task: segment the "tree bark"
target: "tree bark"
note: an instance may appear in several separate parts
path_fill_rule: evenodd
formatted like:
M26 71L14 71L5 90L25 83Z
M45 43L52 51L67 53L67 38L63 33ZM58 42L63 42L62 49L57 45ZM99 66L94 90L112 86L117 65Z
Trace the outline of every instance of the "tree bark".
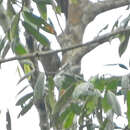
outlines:
M69 3L68 16L67 24L65 32L61 34L58 38L59 43L62 48L68 47L77 44L82 44L82 40L84 32L85 29L90 22L94 20L97 15L110 10L125 6L130 4L130 1L128 0L108 0L100 1L96 3L93 3L88 0L79 0L76 4L74 3ZM78 62L80 62L82 57L90 51L87 50L91 50L87 47L85 48L81 48L77 49L67 52L63 53L62 65L63 64L67 62L74 62L71 64L74 64ZM96 43L95 43L96 47L100 44ZM86 49L86 53L85 51Z
M61 34L58 38L59 43L62 49L65 48L70 47L74 45L82 44L82 40L85 28L90 22L94 20L97 15L110 10L125 6L130 4L130 0L108 0L100 1L96 3L93 3L88 0L79 0L75 3L71 3L70 0L69 1L69 3L67 21L65 32ZM70 70L76 66L79 66L78 70L80 70L80 65L82 57L96 47L108 40L109 39L105 39L105 40L99 43L94 43L82 48L78 48L71 51L67 51L63 52L62 59L62 66L66 64L69 64L69 68ZM39 114L40 120L40 126L41 130L50 130L49 125L48 115L46 109L44 98L40 103L36 104L35 104ZM59 60L57 56L55 56L54 61L58 60L57 61L54 68L54 64L49 62L52 57L52 55L51 54L49 59L47 56L47 61L43 60L41 56L41 61L46 73L51 70L52 71L48 73L53 73L53 75L52 76L56 75L54 73L56 73L60 66L59 64L60 64ZM2 27L5 33L9 30L10 24L11 19L7 18L6 11L2 5L1 3L0 5L0 24ZM39 70L37 65L37 61L35 59L31 59L36 69L35 73L31 82L32 86L33 89L34 87L38 76ZM30 3L29 1L25 1L28 7L29 5L30 7ZM74 71L74 73L78 73L81 71ZM47 49L51 50L51 47ZM33 43L33 38L32 41Z

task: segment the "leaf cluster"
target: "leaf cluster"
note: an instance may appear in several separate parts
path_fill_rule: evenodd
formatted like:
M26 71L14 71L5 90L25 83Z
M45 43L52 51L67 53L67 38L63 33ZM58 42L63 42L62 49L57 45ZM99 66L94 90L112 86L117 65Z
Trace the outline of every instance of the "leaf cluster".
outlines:
M106 130L109 128L114 129L115 124L113 121L115 115L118 117L122 115L120 103L117 99L118 96L124 96L124 101L127 105L127 111L126 113L128 121L128 128L130 128L130 80L130 76L128 75L121 78L116 77L112 77L108 78L96 76L92 78L87 81L84 81L83 77L79 75L72 75L72 73L62 73L62 75L55 74L57 75L54 77L47 77L45 80L45 75L43 72L39 72L39 74L32 92L28 93L23 96L17 101L16 106L21 106L21 111L18 116L19 117L24 115L30 110L32 106L38 102L42 101L44 99L49 118L50 127L60 129L73 129L82 128L93 129L97 128L100 130ZM48 33L52 35L56 35L56 32L52 23L52 22L47 19L47 5L53 5L52 0L33 0L37 7L38 11L38 15L24 5L24 0L20 5L20 11L16 12L12 4L17 4L17 0L7 1L8 7L8 16L11 20L11 24L9 30L5 34L5 36L0 39L0 54L1 58L5 58L10 49L18 56L22 56L29 53L26 46L20 39L21 32L20 31L20 26L21 27L36 40L37 45L41 45L46 47L50 47L50 43L48 38L43 32ZM28 59L21 62L23 66L23 70L25 75L20 77L18 84L22 82L25 78L30 82L34 73L36 68L30 59ZM120 39L119 53L120 58L124 53L127 48L130 36L130 32L124 32L114 37ZM130 19L130 15L123 20L119 26L119 18L112 27L112 31L117 28L121 26L123 28L127 27ZM128 69L125 65L118 63L120 64L112 64L117 65L124 69ZM107 24L104 28L99 31L98 35L109 27ZM8 111L7 114L7 122L10 123L10 116ZM18 94L18 95L22 93L27 87L26 85ZM95 124L94 119L97 119L99 125ZM70 0L74 3L77 3L77 0ZM18 69L19 75L21 75L19 68ZM60 13L59 9L56 13ZM57 93L54 91L57 90Z

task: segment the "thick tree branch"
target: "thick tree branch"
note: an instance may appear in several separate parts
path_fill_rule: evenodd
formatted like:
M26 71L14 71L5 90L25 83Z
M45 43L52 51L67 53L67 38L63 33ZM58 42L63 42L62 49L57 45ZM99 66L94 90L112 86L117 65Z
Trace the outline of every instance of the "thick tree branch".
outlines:
M104 43L105 42L109 41L109 39L118 34L122 34L121 33L130 31L130 27L126 27L128 28L119 28L114 31L110 33L107 33L103 35L99 36L95 38L94 39L94 40L89 41L84 44L79 44L69 47L62 49L60 49L52 51L47 51L37 52L31 53L21 56L17 56L5 59L1 59L0 62L0 64L3 63L16 60L21 60L28 59L36 57L39 58L40 56L44 56L57 53L62 52L70 51L70 50L83 47L82 52L79 52L79 53L78 57L77 55L77 59L78 61L80 57L80 60L84 55L92 50L98 46ZM78 54L78 53L75 53L77 54ZM72 58L74 58L73 56Z
M81 18L81 23L82 23L86 26L93 20L94 20L95 17L100 14L106 11L107 11L121 7L126 6L130 4L130 0L108 0L100 1L96 3L91 3L93 2L87 1L87 2L83 0L83 1L81 0L82 2L81 8L83 11L82 10L83 14Z
M36 107L39 114L39 118L40 122L39 125L41 130L49 130L49 126L50 128L49 124L48 119L49 121L48 116L47 110L45 106L46 106L45 100L44 96L43 98L42 96L40 100L36 100L34 103ZM26 41L26 45L28 49L29 53L34 53L37 49L37 44L33 36L30 35L32 34L29 34L25 29L26 33L25 35ZM37 56L33 56L35 57L31 57L29 58L32 62L36 70L35 71L33 75L32 74L31 83L30 81L31 85L35 86L32 88L34 88L34 92L35 94L36 81L37 83L39 72L39 68L38 63ZM31 4L31 0L25 0L25 5L28 9L32 9ZM36 53L35 55L37 55ZM44 64L43 62L42 64Z
M104 12L114 9L121 7L126 6L130 4L130 0L103 0L105 1L100 1L96 3L88 2L88 6L87 8L84 1L84 9L83 13L82 20L81 20L83 24L87 26L91 21L93 21L96 16Z
M102 13L106 11L114 9L125 6L130 4L130 0L103 0L105 1L100 1L95 4L94 7L95 5L95 10L97 13L98 14Z
M130 4L130 0L108 0L100 1L96 3L94 3L88 0L80 0L76 3L78 4L69 3L68 16L67 24L65 32L61 34L58 38L59 43L62 49L63 48L70 47L77 44L82 44L82 40L84 32L85 29L90 22L94 20L96 16L106 11L117 8L125 6ZM71 57L72 55L74 60L74 55L76 55L76 53L79 53L79 50L72 50L74 51L70 51L63 54L62 64L64 64L66 61L71 60ZM76 11L79 10L81 11Z

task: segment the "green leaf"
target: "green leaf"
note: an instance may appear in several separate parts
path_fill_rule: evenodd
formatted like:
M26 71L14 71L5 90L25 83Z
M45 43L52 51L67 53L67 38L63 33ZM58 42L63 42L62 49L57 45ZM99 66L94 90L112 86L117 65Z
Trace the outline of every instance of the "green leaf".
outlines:
M112 28L112 31L114 31L114 29L118 27L119 20L117 19L114 24Z
M59 73L55 76L54 80L56 87L60 90L69 88L72 84L76 83L76 81L73 76L62 74L64 73Z
M2 4L3 0L0 0L0 4Z
M40 2L35 3L37 4L37 7L41 16L44 20L47 20L47 10L46 3L42 1Z
M12 42L14 39L19 37L18 34L18 27L20 16L20 14L16 14L11 24L10 34L10 38Z
M121 20L121 27L122 25L125 29L126 28L130 20L130 13L125 19L124 18L122 22Z
M18 116L18 119L21 115L22 116L28 112L31 108L33 105L33 99L31 99L27 105L23 106L22 110L21 111Z
M104 91L105 87L107 90L110 90L114 92L117 90L117 86L118 86L120 82L120 78L116 77L113 77L107 78L95 76L96 77L91 78L90 81L92 84L93 82L94 87L100 90L100 91Z
M45 20L38 16L37 16L30 12L26 11L24 11L23 14L24 20L29 23L31 23L42 29L44 29L42 30L52 34L55 34L55 30L54 30L53 26L49 25Z
M34 88L34 102L36 102L40 100L43 100L43 97L45 93L44 86L44 74L42 71L41 74L40 72Z
M67 107L64 112L61 113L61 114L58 118L54 118L57 120L61 123L63 123L69 113L72 112L72 105L71 105Z
M120 67L127 70L129 69L123 64L119 64Z
M69 100L71 96L73 91L74 91L74 86L72 86L67 89L66 90L64 94L60 97L59 101L55 104L54 113L59 112L63 106L64 105L68 102L68 98Z
M33 92L31 92L27 94L22 97L17 101L16 106L23 106L27 100L28 100L33 96Z
M35 2L40 4L41 3L48 4L52 4L52 1L50 0L39 0L41 1L37 0L32 0Z
M9 18L11 18L16 14L14 9L10 0L7 0L7 14Z
M74 103L72 103L71 106L72 111L76 114L78 114L76 115L80 114L81 110L81 108L78 104Z
M11 33L9 29L6 33L7 38L10 42L11 41L10 34Z
M126 75L122 76L121 82L121 86L122 88L121 92L124 96L124 103L126 100L127 96L127 92L130 88L130 79L129 75Z
M28 86L29 85L26 86L21 90L18 92L17 96L23 92Z
M22 81L28 78L30 81L31 76L33 75L34 71L31 71L27 73L21 78L20 79L17 84L21 83Z
M22 22L23 25L27 31L35 37L37 41L39 41L42 45L46 46L50 46L48 45L50 44L48 39L42 34L32 26L26 22Z
M18 84L25 79L28 78L29 81L31 79L31 75L34 73L35 69L33 63L29 60L22 60L21 63L23 66L22 65L25 75L22 77L21 78L17 84Z
M93 111L94 113L95 108L96 110L98 99L99 98L94 96L90 96L87 98L86 105L86 110L88 115L90 115Z
M22 77L22 76L19 66L17 66L17 71L20 78Z
M23 80L28 77L28 80L32 79L31 78L31 76L34 72L34 70L32 70L30 65L26 64L24 64L23 67L25 74L26 75L22 78L20 82Z
M114 29L116 29L119 25L119 19L122 17L120 16L119 16L112 27L112 30L110 31L114 31Z
M63 81L62 84L61 88L64 89L66 89L76 82L76 81L73 77L65 76Z
M75 89L73 93L73 97L76 98L78 98L86 96L93 95L94 91L94 87L93 84L92 84L88 82L83 82L85 83L80 83Z
M61 7L59 6L57 6L55 7L56 13L61 14Z
M52 4L52 0L41 0L47 4Z
M73 84L71 87L70 85L70 87L66 89L65 93L63 94L55 105L53 112L53 116L54 120L58 123L58 121L54 119L57 119L59 116L59 114L62 109L65 105L66 104L66 102L67 104L70 99L75 87Z
M12 0L10 1L14 4L16 4L16 1L18 0Z
M107 93L107 99L108 103L112 106L112 110L119 116L121 115L121 108L119 103L114 93L108 90Z
M7 38L6 40L6 36L2 39L0 39L0 54L5 45Z
M127 10L129 10L130 9L130 5L128 5L126 9Z
M117 90L117 88L120 82L120 78L116 77L109 77L111 78L106 78L105 81L105 86L107 90L111 90L112 92L116 92Z
M5 46L3 50L2 56L0 57L4 58L5 58L5 57L9 51L10 47L10 43L8 42Z
M124 69L128 70L128 68L123 64L119 64L121 63L117 64L107 64L104 66L111 66L120 65L118 66Z
M7 110L6 115L6 126L7 130L11 130L12 129L11 126L11 118L9 110Z
M29 60L22 60L21 63L23 65L23 69L25 74L20 80L19 83L26 78L28 78L29 81L31 79L31 75L35 72L35 69L33 63Z
M100 90L100 91L104 91L105 83L105 79L103 77L99 77L98 75L95 76L90 79L90 81L94 86L96 88Z
M33 64L32 61L31 61L27 59L28 60L22 60L21 63L24 64L29 65L31 69L33 69L31 68L35 69ZM29 72L30 72L30 71L29 70Z
M109 25L107 25L109 24L105 25L105 27L104 27L99 31L98 35L102 32L107 29Z
M101 125L99 130L104 130L108 122L108 118L106 118Z
M53 79L54 78L49 77L48 80L48 91L49 89L48 93L48 97L51 108L51 109L55 109L54 108L56 102L55 100L54 89L55 85Z
M48 23L46 21L38 16L37 16L30 12L26 11L24 11L23 14L24 20L27 21L28 21L38 26L39 27L42 25L46 25Z
M70 113L78 114L79 115L81 111L81 109L79 105L74 103L73 103L70 105L66 108L65 107L64 111L59 115L60 116L54 119L59 121L57 123L63 124L66 120L68 116L69 112Z
M14 42L12 44L12 49L14 53L20 56L26 54L27 54L27 50L25 48L19 41L20 40L14 40Z
M109 110L106 115L107 115L107 120L108 118L107 123L104 130L114 130L114 125L116 128L116 124L114 124L113 120L114 112L111 110Z
M107 96L105 93L104 98L102 98L101 102L102 100L102 106L104 110L104 112L106 112L112 108L112 106L108 103Z
M65 121L64 122L64 128L66 129L72 126L73 122L73 119L75 114L72 112L68 113L68 114Z
M120 42L119 51L119 55L121 58L122 55L125 51L128 45L130 34L129 32L124 32L122 35L121 33L119 37L121 44Z
M130 91L127 91L127 113L128 123L128 127L130 130Z

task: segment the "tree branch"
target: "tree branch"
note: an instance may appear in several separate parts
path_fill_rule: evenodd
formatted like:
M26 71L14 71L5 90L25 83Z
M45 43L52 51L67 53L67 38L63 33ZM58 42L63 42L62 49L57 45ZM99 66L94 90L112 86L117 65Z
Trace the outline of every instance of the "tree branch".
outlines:
M100 1L95 4L94 7L95 5L95 10L97 13L98 14L102 13L106 11L114 9L125 6L130 4L130 0L103 0L105 1Z
M130 0L108 0L100 1L96 3L94 3L89 0L78 0L80 1L76 3L78 4L69 3L68 14L67 25L64 33L62 33L59 37L58 35L58 40L61 47L62 48L70 47L77 44L81 44L84 32L85 29L90 22L94 20L97 15L106 11L117 8L125 6L130 4ZM76 55L76 52L77 53L80 53L82 50L79 52L79 48L78 50L75 50L67 52L63 54L62 63L63 64L67 61L72 59L72 55ZM76 14L75 16L75 12L77 12ZM78 58L76 57L75 57L76 59ZM79 10L81 11L76 11ZM74 60L74 57L73 58Z
M128 28L119 28L114 31L110 33L107 33L103 35L99 36L95 38L94 39L94 40L89 41L84 44L79 44L69 47L63 49L53 50L55 51L50 50L52 51L47 51L37 52L31 53L21 56L17 56L5 59L1 59L0 62L0 64L3 63L16 60L20 60L29 59L31 58L43 56L57 53L62 52L70 51L70 50L83 47L82 50L83 51L78 53L80 53L78 56L78 61L80 57L81 59L85 54L89 52L98 46L102 44L107 41L109 41L109 39L113 36L118 35L116 34L121 34L121 33L130 31L130 27L126 27Z
M112 39L110 40L117 38L113 36L117 36L115 35L120 34L126 32L130 32L130 27L128 27L125 29L121 27L119 28L118 28L114 31L113 32L104 34L105 35L98 36L93 40L82 45L86 45L82 48L80 48L76 50L75 55L75 60L74 58L72 59L76 61L74 62L76 62L80 61L83 56L91 51L100 45L108 41L109 41L110 37Z
M94 3L90 2L90 1L86 3L86 1L82 0L82 8L80 9L85 10L81 12L83 12L83 15L81 19L81 23L82 23L86 26L92 21L93 21L96 16L106 11L107 11L121 7L126 6L130 4L130 0L108 0L100 1L96 3Z

